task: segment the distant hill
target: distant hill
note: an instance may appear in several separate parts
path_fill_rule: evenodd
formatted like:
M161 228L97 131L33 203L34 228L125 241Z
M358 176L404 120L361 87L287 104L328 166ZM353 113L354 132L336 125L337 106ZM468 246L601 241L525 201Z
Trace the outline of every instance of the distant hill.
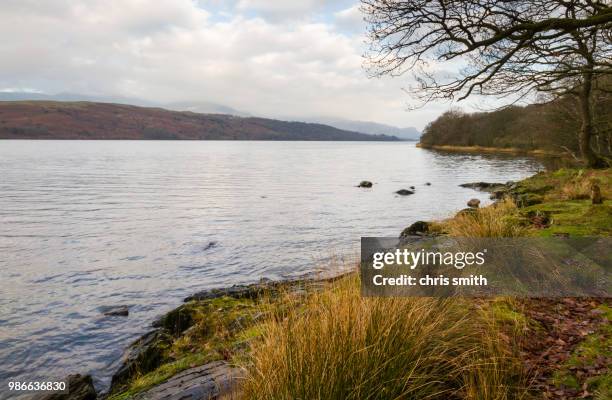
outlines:
M344 141L396 141L397 137L386 135L370 135L344 130L321 124L294 122L252 117L242 117L220 114L201 114L190 112L171 111L166 109L107 103L40 101L12 101L0 103L0 139L99 139L130 140L148 139L153 140L317 140Z
M237 110L231 107L215 103L203 101L197 102L180 102L170 103L160 106L163 108L176 111L188 111L197 113L214 114L225 114L244 117L248 117L253 116L248 113Z
M118 96L94 96L68 92L53 94L30 92L0 92L0 101L34 101L41 100L52 101L75 102L86 101L86 102L109 103L134 105L144 107L157 107L177 111L188 111L200 113L225 114L241 116L251 116L250 114L235 109L231 107L216 103L205 101L163 103L143 100L138 98Z
M332 126L340 129L375 135L391 135L403 140L411 140L418 141L421 135L421 134L416 128L412 127L401 128L389 125L367 121L358 121L334 118L332 117L313 117L311 118L301 119L307 122L317 122Z

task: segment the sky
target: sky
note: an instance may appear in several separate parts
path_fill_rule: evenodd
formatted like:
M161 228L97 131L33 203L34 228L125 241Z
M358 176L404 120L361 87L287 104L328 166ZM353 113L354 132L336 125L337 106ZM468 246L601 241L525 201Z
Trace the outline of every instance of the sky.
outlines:
M3 0L0 11L0 91L32 91L52 94L66 92L94 96L121 96L163 103L204 101L222 104L253 115L275 118L326 117L371 121L403 127L414 126L420 129L451 106L447 103L436 103L417 110L408 110L414 101L403 89L409 90L411 83L410 75L397 78L369 78L363 66L363 55L366 49L365 28L358 1L348 0L148 0Z

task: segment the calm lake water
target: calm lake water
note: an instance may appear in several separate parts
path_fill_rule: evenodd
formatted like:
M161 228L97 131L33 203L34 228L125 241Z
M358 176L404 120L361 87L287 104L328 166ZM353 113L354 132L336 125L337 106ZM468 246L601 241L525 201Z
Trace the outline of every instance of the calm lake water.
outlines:
M92 373L99 388L106 387L126 346L144 332L156 316L180 304L183 298L200 289L295 276L324 267L332 256L357 255L360 236L395 236L415 220L446 217L464 206L470 197L486 200L489 195L458 187L460 183L475 181L504 181L523 178L543 168L538 162L525 158L506 158L471 155L447 155L417 148L414 143L336 142L0 141L0 398L9 380L40 380L75 373ZM103 317L101 306L130 305L130 317ZM403 198L393 191L415 185L417 194ZM354 187L363 178L376 182L372 190Z

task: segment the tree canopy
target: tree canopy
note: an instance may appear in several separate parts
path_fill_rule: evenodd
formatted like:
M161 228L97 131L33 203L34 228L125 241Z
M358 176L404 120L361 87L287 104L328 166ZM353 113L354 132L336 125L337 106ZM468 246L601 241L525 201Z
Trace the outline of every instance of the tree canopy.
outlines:
M371 47L366 63L372 75L401 75L408 71L414 74L418 85L411 92L424 103L438 99L461 100L473 95L492 95L509 98L513 102L537 93L548 93L552 99L568 93L580 98L582 121L579 140L582 153L589 164L594 165L599 161L591 147L591 140L594 135L591 104L592 91L601 77L612 74L612 8L609 0L469 0L465 1L443 0L362 0L362 10L365 14Z

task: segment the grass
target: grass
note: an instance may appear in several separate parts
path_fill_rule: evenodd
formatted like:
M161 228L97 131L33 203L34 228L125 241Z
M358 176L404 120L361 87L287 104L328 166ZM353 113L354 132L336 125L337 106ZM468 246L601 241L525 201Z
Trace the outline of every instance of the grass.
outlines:
M262 341L253 351L251 364L247 366L250 377L241 389L244 399L386 399L395 398L418 399L445 399L450 398L485 399L519 398L524 394L521 388L522 370L511 349L501 338L490 322L490 314L475 307L473 302L455 299L413 298L365 298L360 295L358 276L352 275L329 288L311 295L304 304L288 308L288 312L267 322Z
M515 155L522 154L527 154L537 156L558 156L558 154L554 152L543 150L529 150L511 147L495 147L473 146L438 145L424 145L418 142L417 147L450 152L471 153L475 153L479 154L486 153L509 154Z
M490 207L477 209L472 212L461 212L453 218L447 220L442 223L439 229L444 232L452 236L459 237L515 237L526 236L528 229L519 221L519 210L512 200L507 199Z
M515 352L527 331L543 329L523 313L519 304L510 297L479 301L456 299L446 300L427 298L364 298L360 296L358 279L355 275L341 284L310 297L304 305L288 308L288 313L267 322L261 342L256 345L247 368L250 376L242 389L242 397L250 399L378 399L395 398L418 399L500 399L525 397L527 388L521 363ZM543 203L527 207L519 207L509 198L491 207L460 213L452 218L433 224L435 231L459 237L514 237L551 234L560 230L570 231L572 235L591 234L610 234L611 213L609 200L602 205L592 205L584 198L594 181L600 185L604 197L610 198L610 171L588 171L562 170L555 173L540 174L519 183L516 193L525 196L537 196ZM599 375L591 384L601 398L607 398L609 375ZM550 226L545 228L532 226L528 217L535 212L552 216ZM603 349L595 349L593 354L602 354ZM593 343L587 340L583 345L588 348Z
M176 336L165 356L167 361L157 369L135 377L123 391L114 395L113 399L126 399L187 368L217 359L225 359L247 370L247 379L231 398L252 399L511 399L528 398L527 378L518 350L526 332L543 329L522 312L522 304L511 298L498 298L485 300L420 298L369 298L361 296L358 274L353 274L325 286L253 300L224 298L190 304L188 316L190 328ZM610 199L612 183L610 170L597 171L565 169L552 173L542 173L518 183L514 193L523 196L537 196L543 203L520 208L511 200L505 200L493 206L459 214L454 217L431 225L434 231L459 237L500 237L547 236L561 232L573 235L612 234L612 205L609 199L601 205L592 205L585 197L594 181L600 185L604 198ZM576 354L554 378L570 386L579 381L571 372L571 366L586 362L610 350L612 332L605 330L588 337L576 350ZM599 399L610 398L610 373L594 377L587 383ZM534 226L530 218L534 215L549 217L548 225ZM170 326L181 325L180 319L169 320Z
M536 193L542 196L544 203L522 208L520 213L524 216L537 213L548 215L551 223L545 228L531 233L540 236L551 236L557 234L568 234L572 236L612 236L612 174L610 169L600 170L568 169L561 169L552 173L541 173L520 182L517 189L517 193ZM604 200L603 204L591 204L590 192L592 184L597 184L600 188Z

